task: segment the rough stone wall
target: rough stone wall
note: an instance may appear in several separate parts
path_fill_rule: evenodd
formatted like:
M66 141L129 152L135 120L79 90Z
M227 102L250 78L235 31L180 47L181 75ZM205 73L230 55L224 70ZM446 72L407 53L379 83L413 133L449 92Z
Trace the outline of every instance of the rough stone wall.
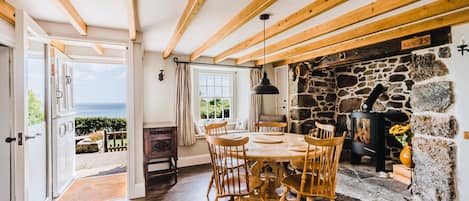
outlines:
M415 165L412 191L416 200L433 201L456 200L456 144L454 140L458 128L456 119L453 115L452 108L454 104L454 98L453 83L448 75L449 73L445 63L451 56L448 46L443 46L413 52L413 64L411 67L411 76L416 82L411 92L412 99L410 103L413 108L414 112L411 118L412 131L416 134L412 141L413 161Z
M355 63L344 67L336 68L337 92L337 132L350 131L350 113L355 110L360 110L361 106L369 96L374 87L378 84L381 84L388 89L380 95L373 106L372 110L378 112L398 112L405 113L409 118L412 112L410 104L410 92L414 82L410 77L411 54ZM398 122L387 119L386 129Z
M327 69L312 70L312 66L308 61L297 65L290 65L289 72L290 77L289 81L290 113L290 132L306 134L311 129L315 127L313 122L318 121L322 123L335 124L336 96L336 85L335 74L333 70Z

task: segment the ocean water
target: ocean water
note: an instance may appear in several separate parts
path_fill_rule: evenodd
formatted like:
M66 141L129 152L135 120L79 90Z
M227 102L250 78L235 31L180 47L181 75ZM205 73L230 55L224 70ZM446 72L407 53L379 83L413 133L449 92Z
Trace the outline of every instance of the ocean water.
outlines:
M77 113L77 117L125 117L127 116L126 107L126 103L75 103L75 110Z

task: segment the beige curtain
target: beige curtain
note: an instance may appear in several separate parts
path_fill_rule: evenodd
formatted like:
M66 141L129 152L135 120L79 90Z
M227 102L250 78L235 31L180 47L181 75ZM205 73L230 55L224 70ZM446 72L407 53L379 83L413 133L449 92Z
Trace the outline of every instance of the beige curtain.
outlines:
M250 114L249 112L248 130L251 132L255 132L256 128L256 126L255 126L259 119L259 117L262 111L262 97L261 95L257 95L251 94L250 101L250 110L249 108ZM250 71L250 83L251 89L258 84L261 79L262 73L259 69L254 69Z
M178 144L184 146L188 146L193 144L196 142L195 131L194 125L192 120L191 97L191 82L190 65L186 63L180 63L177 65L176 74L177 89L176 98L176 123L178 127Z

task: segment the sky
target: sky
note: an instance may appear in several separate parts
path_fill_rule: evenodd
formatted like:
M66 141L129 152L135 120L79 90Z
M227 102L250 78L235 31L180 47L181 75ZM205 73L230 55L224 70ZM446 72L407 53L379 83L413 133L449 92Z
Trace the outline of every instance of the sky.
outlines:
M127 90L126 86L127 69L125 65L121 64L101 64L79 63L75 63L73 67L74 87L74 97L75 103L125 103Z

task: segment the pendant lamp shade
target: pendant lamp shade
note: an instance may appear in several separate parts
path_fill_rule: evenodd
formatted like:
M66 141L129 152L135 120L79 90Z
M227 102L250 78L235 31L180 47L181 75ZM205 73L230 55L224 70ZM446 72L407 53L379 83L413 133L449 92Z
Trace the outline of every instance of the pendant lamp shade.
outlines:
M263 76L259 84L255 86L252 90L252 94L279 94L279 92L277 88L273 85L271 84L269 78L268 80L267 74L268 73L264 72Z
M260 17L260 19L264 21L264 63L262 67L263 72L263 76L258 85L257 85L251 90L252 94L257 94L261 95L266 94L279 94L279 90L275 86L271 84L267 74L265 71L265 25L265 21L269 19L269 14L262 14Z

